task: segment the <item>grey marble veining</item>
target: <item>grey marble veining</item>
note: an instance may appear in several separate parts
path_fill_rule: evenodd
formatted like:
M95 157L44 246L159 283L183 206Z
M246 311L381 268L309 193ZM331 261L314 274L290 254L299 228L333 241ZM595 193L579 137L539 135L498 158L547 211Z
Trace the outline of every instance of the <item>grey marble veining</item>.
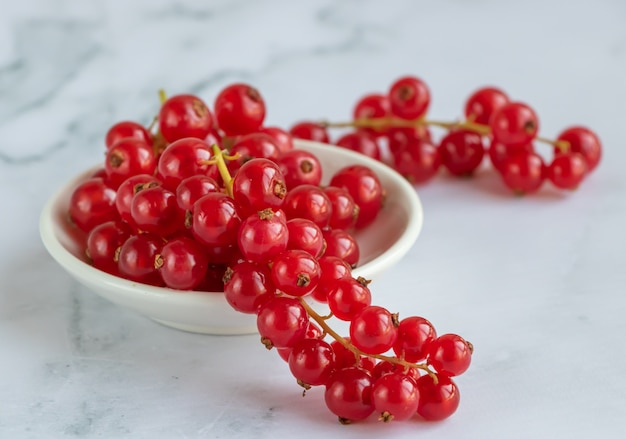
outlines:
M622 128L626 105L626 6L621 0L519 2L490 0L396 1L178 1L174 0L87 2L75 0L28 0L3 4L0 20L0 243L0 438L79 437L229 437L346 437L529 438L621 437L626 428L626 355L621 347L626 329L626 278L623 250L626 246L626 156ZM346 120L357 98L368 91L384 91L395 78L408 72L423 77L432 88L432 117L452 120L460 115L465 97L478 86L494 83L538 110L543 136L554 137L563 127L581 122L595 129L603 139L605 156L599 168L573 195L548 189L525 199L512 198L488 170L469 182L442 176L417 189L425 208L425 226L416 246L372 288L376 303L428 317L441 332L459 332L477 347L471 369L458 380L463 399L458 412L445 423L369 423L342 426L325 410L322 389L312 389L304 399L279 357L264 350L255 336L213 337L174 331L107 302L73 281L45 252L37 233L38 216L45 201L70 177L103 159L105 130L121 118L148 123L158 109L157 90L196 93L211 103L222 86L238 80L256 85L267 101L268 123L285 126L303 118Z

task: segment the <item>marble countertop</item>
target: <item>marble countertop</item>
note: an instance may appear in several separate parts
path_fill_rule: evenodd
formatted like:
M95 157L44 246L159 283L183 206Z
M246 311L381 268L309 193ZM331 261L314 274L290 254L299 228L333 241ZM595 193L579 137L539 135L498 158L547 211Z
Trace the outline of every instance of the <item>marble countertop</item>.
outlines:
M144 0L133 2L87 2L76 0L26 0L5 5L0 16L0 192L2 214L0 265L0 432L1 438L58 437L186 437L229 438L298 437L545 438L621 437L626 428L626 257L626 152L623 128L626 111L626 5L622 0L550 1L443 0L438 2L390 1L238 1ZM488 169L469 181L443 176L417 190L425 209L425 224L419 240L406 257L371 287L379 303L428 317L442 332L458 332L472 341L476 349L471 369L457 380L463 397L458 412L446 422L365 423L342 427L324 406L322 390L314 389L303 399L281 359L264 351L256 336L205 336L173 330L109 303L72 280L47 254L38 236L38 216L47 198L70 177L103 159L103 136L110 125L123 118L149 122L158 104L156 90L196 93L210 102L223 85L241 80L258 86L268 105L268 123L286 126L305 118L347 119L357 98L369 91L384 91L394 79L409 72L427 80L433 94L432 116L443 120L459 117L465 97L478 86L494 83L535 108L541 118L541 134L552 138L564 127L581 122L598 131L604 143L604 159L597 171L574 193L562 194L549 189L523 199L511 196Z

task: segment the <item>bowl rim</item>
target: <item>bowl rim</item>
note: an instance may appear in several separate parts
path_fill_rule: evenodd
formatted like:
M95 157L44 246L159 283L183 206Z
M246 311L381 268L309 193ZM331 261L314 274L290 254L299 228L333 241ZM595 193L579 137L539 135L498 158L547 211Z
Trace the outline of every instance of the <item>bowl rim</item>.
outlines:
M224 303L224 293L199 291L182 291L164 287L158 287L136 282L107 273L96 268L77 257L64 247L56 233L55 208L72 187L100 166L95 166L81 173L62 185L46 202L39 217L39 227L40 237L45 247L50 254L62 267L75 276L90 283L96 281L135 296L147 296L157 301L170 302L178 302L183 295L191 304ZM317 149L333 149L333 153L353 159L373 169L381 179L379 169L385 174L385 179L390 179L402 188L409 206L410 218L402 235L382 254L353 270L354 277L360 276L368 277L368 273L377 273L385 267L391 266L400 260L415 243L423 225L423 208L415 188L403 177L392 168L382 162L353 151L333 145L309 140L294 139L294 145L296 149L302 146Z

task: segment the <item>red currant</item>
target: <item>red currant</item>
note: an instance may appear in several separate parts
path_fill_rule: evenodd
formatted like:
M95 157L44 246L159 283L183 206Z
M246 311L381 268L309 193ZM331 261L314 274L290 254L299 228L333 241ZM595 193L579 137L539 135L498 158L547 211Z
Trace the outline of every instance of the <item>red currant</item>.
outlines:
M229 136L243 135L257 131L262 124L265 117L266 110L264 101L258 90L247 84L237 83L227 87L220 92L215 101L214 108L218 126Z
M412 76L408 76L399 79L393 83L389 91L390 110L394 115L404 119L415 119L424 115L428 108L430 101L430 92L426 84L420 79Z
M367 354L381 354L391 349L397 338L397 315L394 315L384 308L377 306L367 306L360 311L350 323L350 338L355 347Z
M119 141L126 138L134 138L145 142L147 145L152 146L152 137L144 127L136 122L128 121L122 121L113 125L106 134L105 142L107 150L111 148Z
M590 172L594 170L600 161L602 154L602 150L600 140L594 132L587 128L579 126L575 126L565 130L558 136L557 141L566 141L569 145L569 151L582 154L587 164L588 170ZM559 154L561 152L558 148L555 154Z
M205 103L199 98L193 95L184 94L170 97L163 104L159 113L159 129L164 138L170 143L186 137L191 137L204 140L211 131L213 127L213 116Z
M478 124L488 125L493 114L509 102L509 98L504 92L497 88L493 87L484 87L475 91L468 99L465 105L465 116L468 120Z
M523 146L533 141L537 134L539 127L539 123L538 118L533 109L524 103L518 102L510 102L499 108L491 117L489 123L494 140L508 146Z

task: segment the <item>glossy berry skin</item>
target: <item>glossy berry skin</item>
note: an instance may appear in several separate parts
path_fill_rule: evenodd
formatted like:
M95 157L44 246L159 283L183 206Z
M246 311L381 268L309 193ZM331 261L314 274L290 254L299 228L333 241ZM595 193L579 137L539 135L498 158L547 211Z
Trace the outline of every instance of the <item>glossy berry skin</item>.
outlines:
M134 138L126 138L119 141L107 151L104 164L109 183L115 188L128 178L134 175L143 174L147 174L152 175L156 168L157 163L151 146L147 145L144 141Z
M251 215L243 221L238 232L238 245L241 252L246 260L260 264L264 263L268 263L281 253L286 250L289 238L288 229L285 221L280 216L273 214L270 209Z
M602 149L599 137L591 130L585 127L579 126L574 126L563 131L557 138L557 140L568 142L569 146L569 151L575 153L580 153L585 160L588 168L588 172L594 171L601 159L602 153ZM560 150L556 149L554 154L561 154Z
M326 383L334 370L335 364L334 353L331 347L327 342L317 339L303 339L294 345L288 359L289 367L292 374L299 382L313 386L322 385Z
M349 192L343 188L332 186L328 186L323 189L323 191L329 199L332 207L330 220L328 226L333 229L341 229L345 230L353 228L355 225L359 215L359 207L357 206Z
M484 156L484 146L482 140L482 136L474 132L467 130L456 130L450 132L441 139L438 149L441 162L453 175L462 176L470 175L478 168L482 161Z
M159 286L164 285L155 265L155 256L160 253L164 241L156 235L149 233L141 233L143 234L134 235L127 239L121 247L118 256L118 266L120 275L125 278L134 281L151 285Z
M497 171L502 172L504 163L511 157L524 153L535 153L533 143L526 144L521 146L508 146L493 140L492 139L488 152L489 158L493 166Z
M541 186L545 179L545 166L541 157L535 153L520 153L507 159L503 164L501 170L502 179L506 186L518 194L523 194L536 192Z
M268 208L276 210L282 207L286 192L286 187L284 177L278 166L270 160L260 158L251 160L243 164L233 179L233 197L236 203L239 215L243 218L256 213L261 210Z
M178 290L190 290L194 289L203 283L208 269L208 261L203 247L196 241L192 239L183 237L178 237L170 240L164 245L159 255L156 256L155 262L159 267L159 272L166 286Z
M376 411L381 414L380 419L386 422L393 420L401 421L411 418L416 412L418 407L420 396L415 380L406 374L396 372L386 374L375 381L372 390L372 401Z
M461 374L467 370L471 362L472 348L470 344L461 337L455 334L444 334L432 341L428 350L428 364L432 366L439 374L444 374L448 376L456 376Z
M320 275L320 267L315 257L308 253L302 250L286 250L274 258L272 262L271 273L272 280L277 289L288 295L298 297L304 296L310 293L318 284Z
M320 185L322 177L322 168L320 163L316 156L308 151L300 150L290 150L280 156L277 162L285 179L287 189L291 189L297 186L305 184L316 186Z
M354 201L359 208L359 214L355 226L358 229L363 228L373 222L382 207L383 199L383 190L382 185L376 174L370 169L362 165L351 165L341 169L331 178L330 185L333 186L343 188L351 195Z
M360 250L357 242L353 235L342 229L327 229L322 232L326 243L325 256L333 256L338 257L345 261L349 266L354 268L358 265L360 254Z
M381 94L369 94L362 97L356 104L353 111L353 119L369 119L384 118L390 115L390 105L388 96ZM376 138L384 135L386 131L384 128L359 128L358 132L368 133Z
M231 136L244 135L257 131L261 126L265 117L266 110L264 101L258 90L249 85L241 83L236 83L225 88L220 92L215 101L214 108L216 120L219 127L226 135Z
M407 375L413 379L416 380L420 378L420 373L418 368L410 367L405 369L403 365L393 363L386 361L379 361L373 369L371 373L373 378L376 380L385 375L391 373L401 373Z
M430 421L440 421L450 416L457 410L460 400L460 394L458 388L451 378L444 375L438 375L436 384L431 375L424 375L417 380L417 384L420 395L420 399L417 411L418 415L424 419Z
M271 279L271 274L269 268L265 265L254 264L249 262L244 261L234 266L231 270L226 272L224 279L224 291L227 302L237 311L248 314L255 314L262 304L273 297L275 293L275 287Z
M287 225L289 237L287 249L302 250L314 257L320 256L324 249L324 238L321 230L316 224L309 220L301 218L296 218L287 221Z
M86 253L93 266L98 269L114 275L118 275L118 265L115 256L116 251L131 235L131 230L129 226L123 222L119 221L108 221L94 227L88 235Z
M201 140L194 138L182 138L170 144L162 153L159 159L157 170L158 176L162 181L164 186L171 191L175 191L182 180L195 175L207 175L212 166L206 162L211 159L212 153L208 144Z
M242 220L237 215L234 200L225 194L216 192L217 193L210 193L197 200L193 207L191 225L191 230L195 239L206 246L212 248L224 248L235 245Z
M572 190L576 189L585 177L587 173L587 162L580 153L557 154L546 170L547 177L557 188Z
M264 158L276 161L280 155L280 151L274 139L268 135L261 133L252 133L239 137L229 151L229 155L239 155L239 159L227 162L229 169L233 174L244 163L254 158Z
M430 101L430 92L425 82L418 78L410 76L400 78L390 86L389 94L390 108L392 114L403 119L415 119L424 115L428 108Z
M351 277L351 269L349 265L340 258L332 256L323 256L318 261L321 273L318 285L312 294L312 297L318 301L323 302L327 302L327 296L330 290L333 289L337 281L347 277Z
M432 179L437 173L441 163L441 159L438 148L426 140L415 138L410 138L402 149L400 148L392 153L394 168L412 184L419 184L424 183Z
M292 126L289 132L293 138L317 141L317 142L328 143L330 142L330 137L325 127L317 123L313 122L304 121L296 124Z
M160 183L154 176L146 174L140 174L128 178L118 187L115 202L116 208L122 220L128 223L134 227L137 227L132 218L131 211L131 207L132 201L135 195L142 190L147 188L159 186Z
M281 128L272 126L270 127L261 127L258 132L265 134L269 136L273 139L281 154L283 154L293 149L294 148L292 136L286 131Z
M266 346L280 348L292 347L305 337L309 321L306 311L302 306L297 299L285 297L275 297L270 300L266 301L259 309L257 317L257 327L264 343Z
M464 111L466 119L475 123L486 125L488 125L493 114L509 102L508 96L500 89L493 87L484 87L477 90L470 96L466 102Z
M364 420L374 412L374 407L372 403L371 396L373 381L369 373L363 369L358 367L351 367L338 370L332 374L326 385L324 399L329 410L338 417L341 423L348 423L352 421Z
M131 205L131 215L134 223L140 230L156 234L164 238L168 237L178 231L184 230L184 213L177 204L176 195L161 186L156 186L139 191L133 198Z
M537 116L532 108L525 104L520 102L511 102L506 104L496 111L490 119L489 124L493 138L497 142L510 146L522 146L531 143L537 135L539 128L539 121Z
M406 146L419 140L428 142L429 143L433 143L432 137L430 131L427 126L421 125L411 127L391 127L387 129L388 144L391 154L395 154L405 148Z
M282 208L289 219L298 218L304 218L310 220L322 229L328 227L332 212L332 206L330 201L321 188L310 185L300 185L288 191L283 204Z
M422 317L413 316L401 320L398 326L398 336L396 341L393 346L394 353L399 357L403 357L406 361L416 363L426 358L429 349L431 344L437 337L436 330L429 321Z
M105 184L103 178L93 178L80 183L74 190L71 196L69 206L69 215L72 222L83 231L88 232L96 226L104 222L115 220L119 217L115 205L116 191Z
M360 153L374 159L379 160L381 159L380 149L376 141L375 137L367 133L359 132L355 132L351 133L348 133L339 138L335 143L337 146Z
M144 127L136 122L128 121L122 121L113 125L108 131L105 138L105 143L107 150L111 148L119 141L126 138L134 138L145 142L148 146L152 146L152 137Z
M369 354L381 354L391 349L397 338L397 332L395 320L397 318L384 308L377 306L368 306L361 310L350 323L350 338L353 344L364 353Z
M335 281L333 285L329 287L327 295L327 301L330 310L336 318L346 321L350 321L362 310L371 304L371 292L367 286L350 276L345 277Z
M213 178L203 175L195 175L182 180L176 189L176 198L178 205L182 210L189 211L193 210L194 203L202 197L207 194L221 191L221 188Z
M207 106L201 99L196 96L187 94L181 94L169 98L163 103L158 116L160 132L167 142L173 142L186 137L191 137L203 140L211 131L213 127L213 117Z

